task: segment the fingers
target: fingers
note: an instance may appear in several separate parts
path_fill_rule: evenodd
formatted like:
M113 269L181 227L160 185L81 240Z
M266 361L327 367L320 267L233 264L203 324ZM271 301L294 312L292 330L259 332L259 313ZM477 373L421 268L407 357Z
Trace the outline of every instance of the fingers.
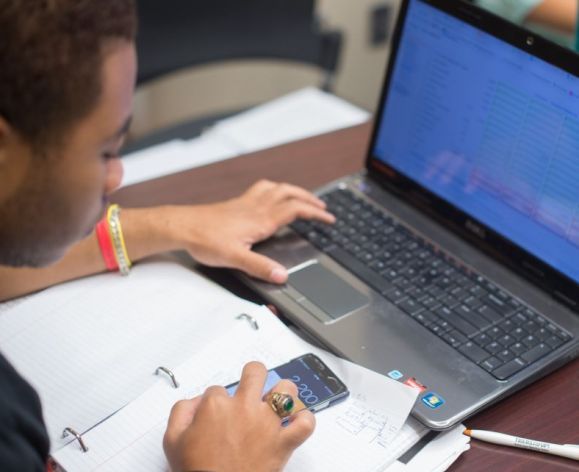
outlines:
M322 209L313 206L307 203L301 202L294 200L295 201L288 202L280 209L274 217L278 226L283 226L288 224L299 218L309 220L317 220L329 224L335 223L336 219L334 215Z
M320 199L312 193L302 188L289 184L278 184L277 188L275 189L277 194L276 197L278 201L290 199L295 199L314 206L321 209L327 208L325 202Z
M314 430L316 422L313 413L308 410L303 410L291 416L287 426L281 431L282 439L286 445L292 449L294 449L298 447L310 437Z
M291 199L295 199L322 209L326 208L325 202L312 193L300 187L285 183L277 183L267 180L261 180L252 186L247 193L262 197L263 198L267 195L267 199L272 201L279 202Z
M200 396L190 400L183 400L176 403L172 408L168 421L167 429L165 435L164 441L171 442L182 434L191 424L195 415L195 413L202 399Z
M290 395L295 399L299 398L298 397L298 390L296 384L291 381L287 379L282 379L269 391L273 392L286 393Z
M262 396L262 392L264 387L267 375L267 371L264 365L258 362L250 362L244 366L238 388L235 395L237 397L241 397L248 400L256 399L260 400Z
M288 275L286 268L270 258L254 252L249 248L242 248L237 254L233 256L232 261L233 267L259 279L273 283L282 284L287 281Z

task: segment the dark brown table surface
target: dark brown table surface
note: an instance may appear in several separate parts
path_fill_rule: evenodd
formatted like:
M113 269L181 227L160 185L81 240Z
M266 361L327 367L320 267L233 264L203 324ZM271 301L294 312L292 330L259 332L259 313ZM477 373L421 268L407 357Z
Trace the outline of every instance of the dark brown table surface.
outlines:
M206 203L236 196L259 178L293 183L309 189L313 189L331 181L362 169L370 135L370 125L364 125L316 137L180 173L122 189L113 200L125 206L139 207L164 204ZM469 428L490 430L557 443L579 444L579 358L554 373L469 419L465 423ZM579 470L579 462L538 453L492 445L473 440L469 451L461 456L450 470L455 471L548 471Z

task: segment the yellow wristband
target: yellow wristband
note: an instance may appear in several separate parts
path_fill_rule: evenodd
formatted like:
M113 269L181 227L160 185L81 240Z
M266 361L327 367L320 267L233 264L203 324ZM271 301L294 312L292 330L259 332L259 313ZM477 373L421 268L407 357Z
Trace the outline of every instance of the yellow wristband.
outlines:
M115 204L109 207L107 213L107 217L109 232L114 250L115 256L121 275L128 275L132 264L129 258L124 238L120 221L120 207Z

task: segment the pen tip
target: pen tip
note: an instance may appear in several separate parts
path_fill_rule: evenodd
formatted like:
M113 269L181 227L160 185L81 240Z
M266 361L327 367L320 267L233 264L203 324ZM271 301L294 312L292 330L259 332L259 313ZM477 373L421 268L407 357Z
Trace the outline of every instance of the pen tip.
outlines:
M465 429L463 433L465 435L470 437L471 435L471 429Z

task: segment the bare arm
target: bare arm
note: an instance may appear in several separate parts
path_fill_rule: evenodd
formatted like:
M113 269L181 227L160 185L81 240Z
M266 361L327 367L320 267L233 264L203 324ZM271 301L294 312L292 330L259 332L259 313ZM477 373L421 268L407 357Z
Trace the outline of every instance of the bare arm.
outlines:
M543 0L539 5L530 12L525 20L542 24L549 27L557 29L563 32L571 34L575 33L577 17L577 0Z
M141 209L122 209L121 221L130 259L134 262L155 254L178 249L187 250L195 260L207 265L240 269L256 277L281 284L287 279L287 273L281 265L252 251L253 244L269 237L281 227L298 218L315 219L331 223L335 220L325 209L324 203L305 190L290 185L261 181L239 197L225 202L210 205L188 206L166 206ZM63 259L50 267L39 269L19 269L0 267L0 302L30 293L63 282L105 271L105 267L94 232L89 237L72 247Z

